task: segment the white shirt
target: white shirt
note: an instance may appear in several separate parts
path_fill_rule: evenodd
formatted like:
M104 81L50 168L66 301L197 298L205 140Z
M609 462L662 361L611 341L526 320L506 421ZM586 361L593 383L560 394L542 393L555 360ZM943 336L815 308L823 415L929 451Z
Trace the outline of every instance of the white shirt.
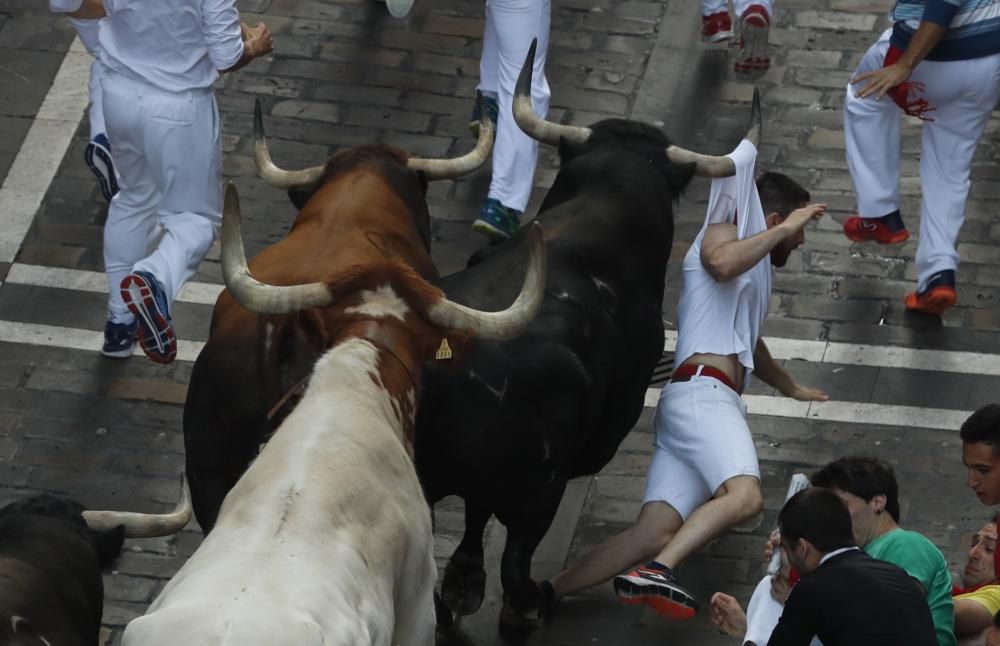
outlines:
M754 179L754 165L757 152L752 143L745 139L729 156L736 164L736 174L732 177L713 180L705 222L683 261L683 284L678 306L678 334L674 365L679 365L696 352L723 355L736 355L749 374L754 369L753 352L760 334L760 329L767 315L772 284L772 271L769 254L747 271L727 282L716 282L703 265L701 259L701 245L709 224L736 223L738 239L744 239L766 230L767 226Z
M234 0L103 0L107 18L102 21L100 39L103 66L126 76L139 79L167 91L180 91L210 87L219 76L219 71L233 66L243 54L239 15Z

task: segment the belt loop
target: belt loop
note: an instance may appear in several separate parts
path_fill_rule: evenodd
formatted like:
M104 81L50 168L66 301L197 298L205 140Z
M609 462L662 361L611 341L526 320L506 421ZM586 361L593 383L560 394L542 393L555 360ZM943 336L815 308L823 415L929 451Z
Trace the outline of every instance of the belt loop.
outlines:
M694 376L701 376L704 368L704 364L698 364L696 370L694 374Z

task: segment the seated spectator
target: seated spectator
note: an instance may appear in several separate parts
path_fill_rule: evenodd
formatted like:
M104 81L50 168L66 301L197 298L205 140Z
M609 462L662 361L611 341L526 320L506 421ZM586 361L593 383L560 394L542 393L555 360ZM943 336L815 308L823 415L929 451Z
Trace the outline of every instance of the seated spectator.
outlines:
M955 596L973 592L983 586L997 584L997 577L994 568L995 549L997 538L997 518L987 523L977 532L973 535L965 566L961 575L961 586L953 585L953 592Z
M836 460L823 467L811 479L813 485L830 489L843 501L850 513L855 543L869 555L901 567L920 585L933 618L939 646L955 646L954 613L951 595L951 579L944 556L929 540L917 533L899 528L899 512L898 487L892 467L884 461L873 458L854 456ZM785 566L776 577L766 577L756 589L748 607L749 621L736 600L722 593L717 593L711 600L713 621L722 629L735 637L745 633L744 643L764 644L781 612L781 604L787 596L790 587L788 570Z
M851 515L839 496L823 487L812 487L796 494L783 506L778 519L782 547L792 564L801 574L801 579L790 592L784 610L768 642L768 646L807 646L816 636L827 646L931 646L936 643L934 624L922 591L905 571L890 563L870 557L854 544Z

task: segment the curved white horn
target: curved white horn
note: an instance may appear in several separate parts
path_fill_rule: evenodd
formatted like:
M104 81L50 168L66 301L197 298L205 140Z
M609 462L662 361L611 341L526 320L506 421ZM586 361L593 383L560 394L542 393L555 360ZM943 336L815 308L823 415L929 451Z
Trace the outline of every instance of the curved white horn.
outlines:
M84 520L91 529L98 531L108 531L124 524L127 538L147 538L171 535L177 533L187 525L192 515L192 506L186 480L182 475L181 482L181 498L174 511L164 514L148 514L132 512L85 510L82 513Z
M477 143L474 149L465 155L452 159L437 159L413 157L409 158L407 164L411 169L424 172L429 180L451 179L463 176L479 168L490 156L494 140L496 126L485 108L482 95L477 92L477 101L480 111L479 133Z
M323 282L288 286L272 286L257 281L251 274L246 260L242 236L241 215L237 190L230 182L226 189L222 228L222 265L224 280L229 291L241 306L253 312L267 314L286 314L312 307L324 307L331 303L329 291Z
M530 225L526 235L529 253L527 269L520 293L512 305L505 310L498 312L487 312L479 311L443 298L429 310L429 317L435 324L445 327L471 330L477 336L494 339L506 339L518 336L524 331L537 314L544 299L546 284L546 257L541 224L535 222Z
M667 147L667 154L670 160L675 163L695 163L697 166L695 174L701 176L716 178L732 177L736 171L735 163L729 157L723 156L708 155L697 153L675 145ZM745 139L749 140L756 148L759 144L761 133L761 112L759 91L755 87L754 92L749 125Z
M532 104L530 91L533 73L533 67L538 39L533 39L517 81L513 103L513 114L516 124L529 136L541 142L557 145L562 138L572 143L581 144L587 141L592 133L590 128L558 124L541 118L535 113Z
M325 169L323 165L296 171L290 171L279 168L272 161L267 146L263 128L261 105L259 98L255 100L254 113L254 156L259 176L272 186L286 189L301 185L310 184L321 178Z

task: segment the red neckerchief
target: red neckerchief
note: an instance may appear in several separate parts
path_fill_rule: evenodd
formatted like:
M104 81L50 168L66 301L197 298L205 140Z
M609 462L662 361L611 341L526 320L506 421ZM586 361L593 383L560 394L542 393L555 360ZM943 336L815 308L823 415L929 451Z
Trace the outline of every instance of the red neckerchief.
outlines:
M934 121L934 119L924 115L927 113L937 109L931 107L927 100L919 96L925 90L925 83L906 81L890 89L888 93L896 104L907 114L925 121ZM894 64L901 58L904 51L894 46L890 46L885 58L884 67L888 67Z
M963 588L957 585L953 584L952 591L952 596L957 596L963 594L967 594L975 591L987 585L992 585L989 583L981 583L983 584L974 585L969 587Z

